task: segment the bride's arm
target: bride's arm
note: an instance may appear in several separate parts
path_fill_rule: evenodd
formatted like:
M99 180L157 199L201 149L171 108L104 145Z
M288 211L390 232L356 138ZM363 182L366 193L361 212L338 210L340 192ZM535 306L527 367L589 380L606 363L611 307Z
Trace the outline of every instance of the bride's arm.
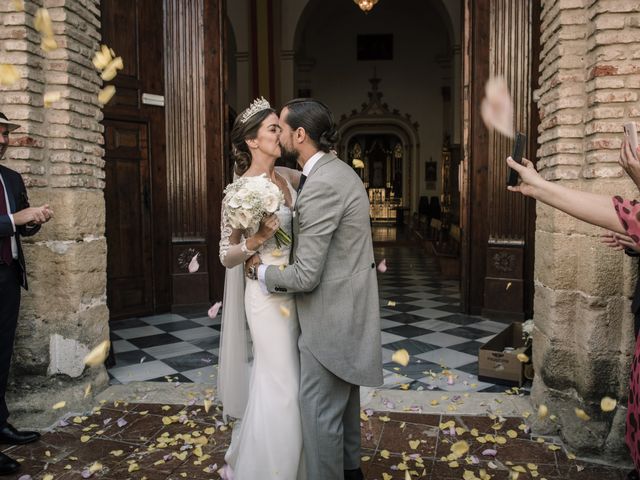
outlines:
M266 217L261 223L259 230L253 235L245 239L243 235L247 233L234 228L225 220L224 211L222 215L221 236L219 247L219 257L222 264L227 268L232 268L243 263L255 254L265 241L272 237L277 229L274 222L274 216Z
M292 169L287 167L277 166L276 169L278 173L288 179L294 189L297 189L299 185L300 179L302 172L298 170Z

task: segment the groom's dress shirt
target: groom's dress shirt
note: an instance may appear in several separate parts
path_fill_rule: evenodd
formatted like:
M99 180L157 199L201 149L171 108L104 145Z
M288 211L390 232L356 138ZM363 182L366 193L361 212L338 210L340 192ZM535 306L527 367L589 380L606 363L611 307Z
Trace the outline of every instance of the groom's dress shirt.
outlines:
M318 160L323 157L326 153L322 151L317 151L313 156L308 159L303 168L302 175L308 178L309 175ZM268 295L268 291L265 280L267 265L261 264L258 267L258 274L257 274L260 287L262 291L265 295ZM301 188L298 189L298 195L300 192Z

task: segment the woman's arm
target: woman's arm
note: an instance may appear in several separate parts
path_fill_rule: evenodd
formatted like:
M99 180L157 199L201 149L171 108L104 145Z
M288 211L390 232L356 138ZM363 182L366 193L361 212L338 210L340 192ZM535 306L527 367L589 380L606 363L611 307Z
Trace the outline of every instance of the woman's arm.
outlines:
M222 264L227 268L232 268L243 263L254 255L261 246L266 241L274 235L279 226L277 216L273 215L264 218L257 233L245 239L243 237L243 231L233 228L225 221L223 213L223 219L221 227L221 238L219 246L219 257Z
M570 189L555 182L550 182L542 178L536 170L532 162L523 158L523 165L519 164L509 157L506 162L510 167L516 170L520 176L522 182L517 186L507 188L511 191L516 192L533 198L562 211L582 221L622 234L627 234L614 208L611 196L597 194Z

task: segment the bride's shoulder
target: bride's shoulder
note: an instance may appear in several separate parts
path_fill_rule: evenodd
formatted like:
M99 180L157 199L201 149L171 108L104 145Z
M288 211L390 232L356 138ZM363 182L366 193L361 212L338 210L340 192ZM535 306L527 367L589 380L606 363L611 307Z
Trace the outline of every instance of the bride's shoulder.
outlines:
M277 173L282 176L290 182L294 188L297 188L299 183L302 172L301 171L282 166L276 166L275 168Z

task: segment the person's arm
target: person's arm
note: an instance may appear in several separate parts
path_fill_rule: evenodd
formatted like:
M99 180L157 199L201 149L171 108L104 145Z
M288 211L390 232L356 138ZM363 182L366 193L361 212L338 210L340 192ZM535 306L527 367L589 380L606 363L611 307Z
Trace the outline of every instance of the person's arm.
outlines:
M625 171L634 182L639 189L640 187L640 146L637 150L636 154L634 155L627 136L624 135L620 151L619 163Z
M320 282L324 269L325 262L333 235L339 224L343 212L342 197L331 184L317 180L304 185L304 201L298 206L299 226L296 247L296 260L294 264L286 266L282 271L278 266L268 266L264 272L264 281L269 292L309 292L315 289Z
M627 234L613 206L612 197L568 188L557 183L548 181L542 178L536 170L532 162L524 158L522 166L509 157L507 160L508 166L516 170L520 176L522 182L517 186L507 187L510 191L517 192L533 198L583 221L618 233Z
M257 233L243 240L243 232L237 229L233 229L226 219L223 212L222 217L221 234L221 238L219 246L219 257L222 265L228 268L232 268L243 263L247 260L251 258L262 245L266 241L274 235L278 227L278 221L276 216L272 215L263 219Z

